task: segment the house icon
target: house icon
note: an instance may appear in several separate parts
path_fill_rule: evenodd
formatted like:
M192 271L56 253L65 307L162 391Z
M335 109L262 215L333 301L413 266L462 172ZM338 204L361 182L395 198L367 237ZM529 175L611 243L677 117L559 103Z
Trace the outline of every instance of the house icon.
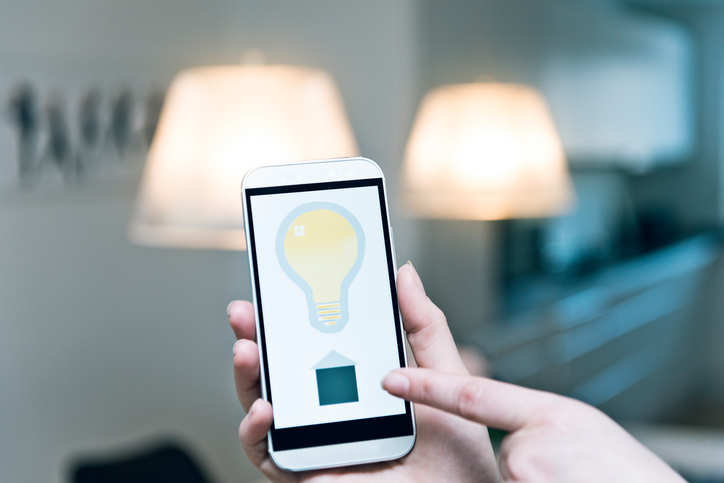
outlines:
M332 351L320 361L313 368L316 372L316 376L319 400L320 405L326 405L353 402L359 401L357 387L355 367L356 363L335 351Z

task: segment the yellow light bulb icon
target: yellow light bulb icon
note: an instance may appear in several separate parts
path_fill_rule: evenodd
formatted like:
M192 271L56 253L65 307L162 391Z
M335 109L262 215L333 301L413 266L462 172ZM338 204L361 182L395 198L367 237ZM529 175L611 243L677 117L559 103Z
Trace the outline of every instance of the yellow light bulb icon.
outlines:
M306 294L310 324L324 333L340 332L349 320L348 299L348 290L362 263L364 252L365 237L360 224L350 212L341 206L333 203L317 202L302 205L291 212L282 223L277 234L276 252L282 269Z

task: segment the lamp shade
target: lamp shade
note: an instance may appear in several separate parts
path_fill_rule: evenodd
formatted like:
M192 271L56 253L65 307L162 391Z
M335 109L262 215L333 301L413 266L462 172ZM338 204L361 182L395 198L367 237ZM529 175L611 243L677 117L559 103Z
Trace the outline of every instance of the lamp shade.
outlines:
M407 212L415 216L442 218L487 220L552 216L565 211L572 205L574 198L563 149L546 102L536 90L527 86L496 83L472 83L443 86L427 94L420 105L406 149L403 175L402 202Z
M337 87L331 76L321 70L277 65L239 65L196 68L179 73L171 84L161 114L157 131L150 148L129 230L131 240L140 244L200 248L245 249L242 208L240 202L240 183L245 173L253 166L310 159L352 156L357 155L357 146Z

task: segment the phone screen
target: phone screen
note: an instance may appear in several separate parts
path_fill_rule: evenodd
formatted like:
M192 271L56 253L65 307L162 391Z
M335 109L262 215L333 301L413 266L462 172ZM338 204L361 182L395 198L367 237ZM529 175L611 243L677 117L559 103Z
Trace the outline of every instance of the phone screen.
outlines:
M261 345L267 396L275 411L271 439L274 451L411 435L413 428L409 403L392 396L381 388L381 380L389 372L404 365L404 345L397 305L394 264L382 178L246 189L246 197L250 249L252 256Z

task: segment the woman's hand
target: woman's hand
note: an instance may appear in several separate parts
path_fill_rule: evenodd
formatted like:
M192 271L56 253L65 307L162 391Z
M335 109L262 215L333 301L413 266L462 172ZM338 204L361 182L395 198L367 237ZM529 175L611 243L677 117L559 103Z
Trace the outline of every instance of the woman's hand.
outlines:
M447 374L427 369L402 369L390 373L383 382L383 387L392 394L410 401L431 406L485 425L510 431L502 444L500 458L500 472L506 482L568 483L665 482L685 483L683 479L667 465L608 417L596 409L578 401L548 393L528 389L484 378Z
M249 459L272 481L318 481L327 479L390 481L398 482L443 481L449 482L462 481L494 482L499 480L497 468L486 428L477 422L472 422L444 411L427 406L416 406L417 441L412 451L401 459L388 462L291 474L281 470L272 463L267 450L267 435L273 419L272 406L260 398L259 359L255 336L255 318L252 304L238 300L228 306L230 324L238 340L234 347L234 373L237 393L242 406L247 413L240 426L240 440ZM420 278L409 262L397 272L398 298L408 341L417 364L421 367L434 370L441 374L465 376L467 372L460 358L443 314L426 296Z

